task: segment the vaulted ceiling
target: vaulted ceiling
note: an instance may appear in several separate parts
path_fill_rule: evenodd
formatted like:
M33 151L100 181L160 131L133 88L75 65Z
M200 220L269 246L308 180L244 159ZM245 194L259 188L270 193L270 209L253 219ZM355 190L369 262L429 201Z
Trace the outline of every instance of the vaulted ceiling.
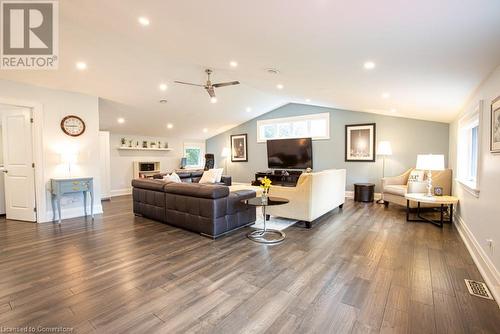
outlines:
M500 62L500 0L425 0L417 1L385 0L375 1L307 0L255 0L251 1L217 0L208 1L190 0L177 1L169 0L65 0L60 2L60 63L58 71L0 71L0 78L101 96L101 128L123 133L203 139L289 102L294 102L447 122L452 120L476 87ZM174 80L203 83L205 79L204 68L214 69L213 81L240 80L240 85L217 90L218 102L211 104L207 93L201 88L174 84ZM74 65L79 61L86 62L87 70L79 71ZM151 23L144 27L138 21L139 16L147 18ZM375 62L375 68L368 70L363 66L366 61ZM267 73L268 68L279 69L279 74ZM160 83L167 83L167 91L159 90ZM238 67L230 67L230 61L238 61ZM117 118L124 118L124 123L118 124ZM284 89L277 89L276 84L282 84ZM172 129L167 129L168 122L174 125ZM168 103L158 103L165 98Z

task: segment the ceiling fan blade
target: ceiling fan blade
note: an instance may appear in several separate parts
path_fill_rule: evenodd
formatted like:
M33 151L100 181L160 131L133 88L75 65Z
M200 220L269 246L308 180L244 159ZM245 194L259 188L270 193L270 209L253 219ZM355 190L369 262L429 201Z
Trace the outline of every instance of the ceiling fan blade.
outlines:
M205 85L195 84L186 82L178 81L174 81L175 83L187 85L202 87L205 87Z
M206 89L211 98L216 97L215 94L214 88L212 87L206 87Z
M231 82L217 83L212 85L213 87L218 88L228 86L237 85L241 83L238 81L233 81Z

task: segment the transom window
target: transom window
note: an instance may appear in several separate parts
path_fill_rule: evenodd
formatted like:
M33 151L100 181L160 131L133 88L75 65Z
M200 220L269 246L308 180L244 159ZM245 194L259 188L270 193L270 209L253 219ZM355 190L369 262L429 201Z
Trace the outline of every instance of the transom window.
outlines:
M314 140L330 139L329 123L330 117L329 113L322 113L318 114L314 114L292 117L263 120L257 121L257 142L264 142L270 139L276 139L299 138L310 137Z

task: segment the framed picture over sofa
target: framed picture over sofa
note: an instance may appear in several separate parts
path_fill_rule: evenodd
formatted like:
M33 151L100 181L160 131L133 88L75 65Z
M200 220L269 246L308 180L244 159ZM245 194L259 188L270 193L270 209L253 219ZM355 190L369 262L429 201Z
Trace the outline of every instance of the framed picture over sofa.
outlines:
M361 124L345 125L345 162L358 162L362 161L367 162L374 162L376 153L375 151L376 131L376 123L370 123L366 124Z
M234 162L247 162L248 160L247 143L247 134L240 134L236 135L231 135L231 161Z

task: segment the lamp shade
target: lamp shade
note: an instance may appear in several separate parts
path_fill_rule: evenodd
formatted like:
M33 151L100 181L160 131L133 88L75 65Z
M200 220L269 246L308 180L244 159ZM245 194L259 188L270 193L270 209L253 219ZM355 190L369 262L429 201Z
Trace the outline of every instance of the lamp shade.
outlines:
M417 158L416 169L425 170L444 170L444 155L426 154L422 154L424 155L418 155Z
M229 148L225 147L223 149L222 148L221 157L225 158L229 156L230 150L229 152Z
M60 154L61 163L66 164L75 164L77 161L77 154L78 153L74 152L67 151Z
M387 156L392 155L392 150L391 143L388 141L380 141L378 144L377 153L380 155L385 155Z

